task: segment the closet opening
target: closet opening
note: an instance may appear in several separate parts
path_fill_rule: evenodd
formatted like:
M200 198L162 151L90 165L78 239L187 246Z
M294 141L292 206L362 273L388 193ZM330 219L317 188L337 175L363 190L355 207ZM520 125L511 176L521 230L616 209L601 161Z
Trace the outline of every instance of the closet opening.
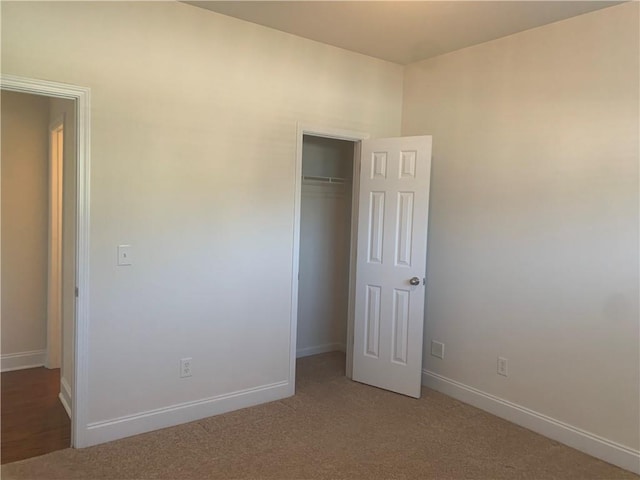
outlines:
M299 250L296 359L323 354L324 358L318 357L318 361L331 363L349 376L346 358L348 339L351 332L348 327L350 315L351 257L353 232L352 221L354 189L354 157L358 146L357 141L302 134L302 159L300 189Z

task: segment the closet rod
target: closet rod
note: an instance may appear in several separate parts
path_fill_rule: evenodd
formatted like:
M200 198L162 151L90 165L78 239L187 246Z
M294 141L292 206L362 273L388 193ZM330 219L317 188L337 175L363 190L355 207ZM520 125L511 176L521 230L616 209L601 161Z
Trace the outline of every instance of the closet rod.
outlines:
M347 183L350 179L339 177L312 176L302 176L303 181L310 181L328 183L336 183L340 184Z

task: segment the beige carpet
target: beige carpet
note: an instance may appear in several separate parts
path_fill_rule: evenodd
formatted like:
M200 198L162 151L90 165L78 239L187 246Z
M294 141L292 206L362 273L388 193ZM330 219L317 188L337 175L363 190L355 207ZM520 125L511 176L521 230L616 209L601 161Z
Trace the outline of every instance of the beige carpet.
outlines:
M344 376L344 356L338 352L302 359L298 365L298 394L292 398L82 450L67 449L2 467L2 479L231 479L236 478L269 479L622 479L639 479L635 475L598 460L431 390L424 389L422 399L416 400L349 381Z

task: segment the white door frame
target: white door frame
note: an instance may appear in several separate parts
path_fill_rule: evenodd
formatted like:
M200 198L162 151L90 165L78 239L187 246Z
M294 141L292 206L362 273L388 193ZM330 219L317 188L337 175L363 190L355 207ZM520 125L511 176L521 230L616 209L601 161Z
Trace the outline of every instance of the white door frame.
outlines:
M49 209L48 236L48 270L47 293L47 342L45 367L50 368L61 368L61 357L62 327L61 323L62 313L62 217L63 213L62 198L63 180L65 119L63 114L56 118L49 125ZM62 136L62 149L58 142Z
M77 204L76 217L77 224L76 249L76 281L77 289L75 324L73 388L71 411L71 441L73 448L88 446L86 431L87 422L88 378L89 291L89 234L90 206L89 200L90 176L90 88L67 84L3 74L0 77L0 88L5 90L74 100L76 107L76 125L77 189L76 200Z
M359 178L360 141L371 137L368 133L297 123L295 178L294 177L294 222L292 268L292 286L290 334L290 362L289 385L291 395L295 394L296 345L297 341L299 270L299 262L300 244L302 167L303 139L304 135L343 140L354 142L354 152L352 194L351 236L350 243L350 265L346 352L346 376L351 378L353 350L353 296L355 285L354 279L356 251Z

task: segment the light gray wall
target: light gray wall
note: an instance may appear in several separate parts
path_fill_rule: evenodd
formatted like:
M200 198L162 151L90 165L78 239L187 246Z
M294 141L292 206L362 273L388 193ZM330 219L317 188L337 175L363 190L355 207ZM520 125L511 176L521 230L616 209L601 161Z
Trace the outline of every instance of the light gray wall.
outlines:
M345 348L348 306L351 199L352 186L350 182L340 185L303 182L301 192L301 213L297 348L298 356ZM303 175L342 177L352 177L354 148L353 142L306 136L303 143Z
M1 316L2 355L44 350L46 346L48 246L48 134L49 106L47 97L2 91L1 98L2 129L1 136L1 282Z
M402 67L175 2L2 2L2 73L66 82L91 88L91 196L88 361L89 377L86 425L82 426L90 444L208 415L242 403L287 395L290 378L291 324L296 133L298 122L385 136L399 135L402 100ZM118 244L132 244L133 266L116 266ZM193 377L179 378L180 358L192 357Z
M405 70L402 134L432 134L434 139L428 262L428 287L424 366L427 370L533 410L583 430L637 450L640 445L638 225L639 3L626 3L410 65ZM444 361L428 355L431 340L442 341L446 345ZM496 375L497 355L508 358L508 378Z

